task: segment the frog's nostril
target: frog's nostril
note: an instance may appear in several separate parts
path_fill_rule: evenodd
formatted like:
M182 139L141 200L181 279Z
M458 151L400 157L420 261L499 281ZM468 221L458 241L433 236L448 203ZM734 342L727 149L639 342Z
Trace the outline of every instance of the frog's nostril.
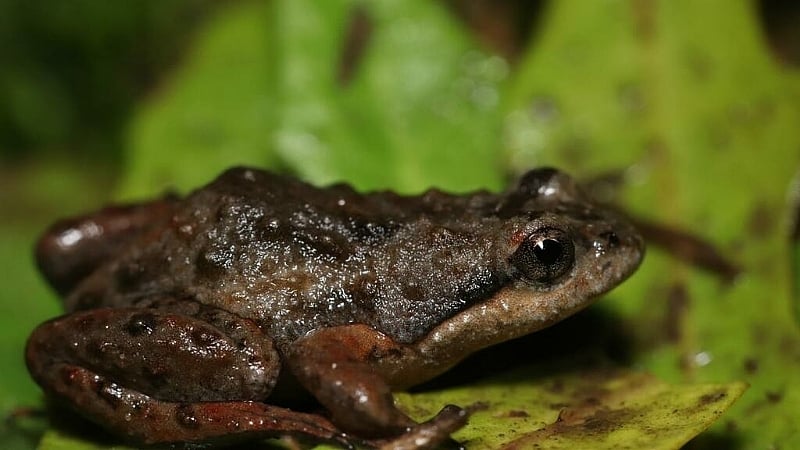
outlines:
M613 231L609 231L601 234L600 237L605 240L608 246L611 247L615 247L619 245L620 243L620 239L618 235L614 232Z

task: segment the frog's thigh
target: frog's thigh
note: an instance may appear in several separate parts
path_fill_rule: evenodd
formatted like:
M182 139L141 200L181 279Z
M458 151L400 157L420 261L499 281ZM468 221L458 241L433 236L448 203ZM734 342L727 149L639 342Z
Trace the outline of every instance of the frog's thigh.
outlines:
M218 325L193 317L160 310L132 308L101 308L73 314L45 323L32 334L27 350L29 365L35 377L47 377L49 372L45 366L57 364L71 364L87 369L126 387L159 399L184 402L239 400L260 400L266 398L273 386L279 372L279 359L271 341L251 322L219 310L217 315Z
M384 335L365 325L349 325L318 330L300 339L293 344L287 356L288 367L304 387L310 391L332 414L333 421L344 429L367 436L390 436L402 433L416 423L395 407L390 388L375 366L381 355L398 355L405 351L403 347Z
M338 439L339 434L331 424L318 416L297 413L248 400L264 400L274 384L279 370L278 356L270 340L263 335L253 323L221 311L209 316L214 324L189 316L143 308L106 308L75 313L45 323L35 330L28 342L26 357L30 371L48 393L65 402L90 419L116 432L142 443L164 443L182 441L203 442L285 434L309 435L321 439Z

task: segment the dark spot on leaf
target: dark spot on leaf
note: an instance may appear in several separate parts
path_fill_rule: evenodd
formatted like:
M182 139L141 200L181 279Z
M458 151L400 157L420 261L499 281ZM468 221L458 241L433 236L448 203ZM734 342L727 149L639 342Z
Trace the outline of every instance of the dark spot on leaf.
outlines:
M617 429L631 417L635 415L635 412L627 408L617 409L608 409L607 407L595 405L581 405L563 409L555 422L544 429L553 434L567 433L571 435L590 434L594 435L601 434L606 434Z
M721 400L727 396L727 392L721 389L714 392L707 394L702 395L699 399L698 403L701 405L705 405L715 403Z
M644 94L640 85L633 83L625 83L619 87L617 96L621 107L624 112L632 116L637 117L645 112L646 104Z
M783 392L771 391L767 391L765 394L767 401L774 404L777 403L781 402L783 398L784 397Z
M642 40L646 44L650 44L657 31L656 28L656 7L654 2L638 0L633 2L632 1L633 10L635 31L638 38Z
M757 359L753 358L746 358L743 365L746 373L752 375L757 373L759 369L759 363Z
M348 86L353 79L359 67L373 32L373 22L365 5L358 3L352 8L343 43L338 64L337 82L344 87Z
M483 401L478 401L471 404L464 409L468 411L468 412L473 413L477 411L481 411L486 410L488 409L490 405L489 402Z
M731 283L737 277L741 270L736 264L727 258L710 242L700 237L686 231L672 228L662 224L647 221L631 217L636 227L650 244L653 244L666 251L672 256L716 275L727 283Z
M665 333L668 340L673 343L679 342L683 334L683 327L684 319L689 309L690 300L686 286L681 283L677 283L670 287L667 297L667 313L665 317Z
M631 415L630 410L624 408L616 410L601 408L585 420L583 425L584 429L593 433L599 433L606 434L619 428L626 418Z
M748 224L748 228L753 238L758 239L764 237L774 229L775 221L769 208L763 203L758 203L751 212Z

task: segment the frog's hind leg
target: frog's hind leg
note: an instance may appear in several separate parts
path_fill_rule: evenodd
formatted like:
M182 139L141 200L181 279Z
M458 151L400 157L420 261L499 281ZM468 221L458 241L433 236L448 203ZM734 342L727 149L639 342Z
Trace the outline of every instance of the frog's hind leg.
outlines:
M152 445L199 444L227 444L261 438L292 436L336 443L351 448L349 441L335 426L319 415L301 413L259 402L247 401L186 403L161 401L136 391L118 385L86 369L63 364L54 369L52 376L62 379L56 388L61 396L67 397L72 405L91 420L101 423L112 432L138 444Z
M326 419L318 415L301 413L259 402L245 401L184 403L161 401L131 389L125 388L83 368L61 364L54 370L53 377L61 379L56 389L72 403L73 408L78 409L91 420L102 423L104 427L134 443L147 445L182 444L188 447L192 444L226 444L262 438L293 436L320 441L330 441L346 447L353 447L342 433Z
M381 370L382 361L392 364L392 360L401 359L408 348L366 325L354 324L323 329L307 334L292 344L288 357L288 366L297 380L319 400L331 413L333 422L344 429L372 438L372 444L381 448L402 449L429 449L444 446L459 448L458 444L450 439L450 435L465 425L471 411L450 405L426 423L418 424L396 407L385 372Z
M253 322L225 312L188 302L174 309L196 309L191 316L171 310L138 308L98 309L71 314L45 323L35 330L28 342L26 353L27 364L33 376L49 395L71 407L92 421L138 444L213 443L287 435L337 442L346 446L342 433L322 417L267 405L259 402L267 397L277 379L280 363L274 346Z

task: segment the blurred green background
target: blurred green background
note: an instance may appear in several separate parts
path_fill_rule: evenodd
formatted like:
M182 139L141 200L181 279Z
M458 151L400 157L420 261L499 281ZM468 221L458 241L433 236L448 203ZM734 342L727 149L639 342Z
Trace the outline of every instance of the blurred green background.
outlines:
M799 447L800 349L792 258L797 253L797 213L800 160L800 7L789 1L721 0L547 1L299 0L142 0L137 2L0 0L0 265L5 283L0 292L0 410L5 414L42 403L38 390L27 377L21 357L25 337L36 324L59 313L59 303L35 272L30 252L35 238L55 218L86 211L113 200L127 200L197 187L231 164L249 164L289 172L319 184L345 179L362 189L390 188L413 193L432 185L458 191L480 188L501 189L517 174L535 165L558 165L605 190L599 193L638 217L695 233L743 270L733 283L653 248L639 274L594 309L611 318L604 326L617 327L626 344L622 350L601 339L593 344L619 365L647 370L672 383L748 381L752 388L711 431L690 445L747 449ZM0 434L2 448L34 448L38 430L7 423Z

